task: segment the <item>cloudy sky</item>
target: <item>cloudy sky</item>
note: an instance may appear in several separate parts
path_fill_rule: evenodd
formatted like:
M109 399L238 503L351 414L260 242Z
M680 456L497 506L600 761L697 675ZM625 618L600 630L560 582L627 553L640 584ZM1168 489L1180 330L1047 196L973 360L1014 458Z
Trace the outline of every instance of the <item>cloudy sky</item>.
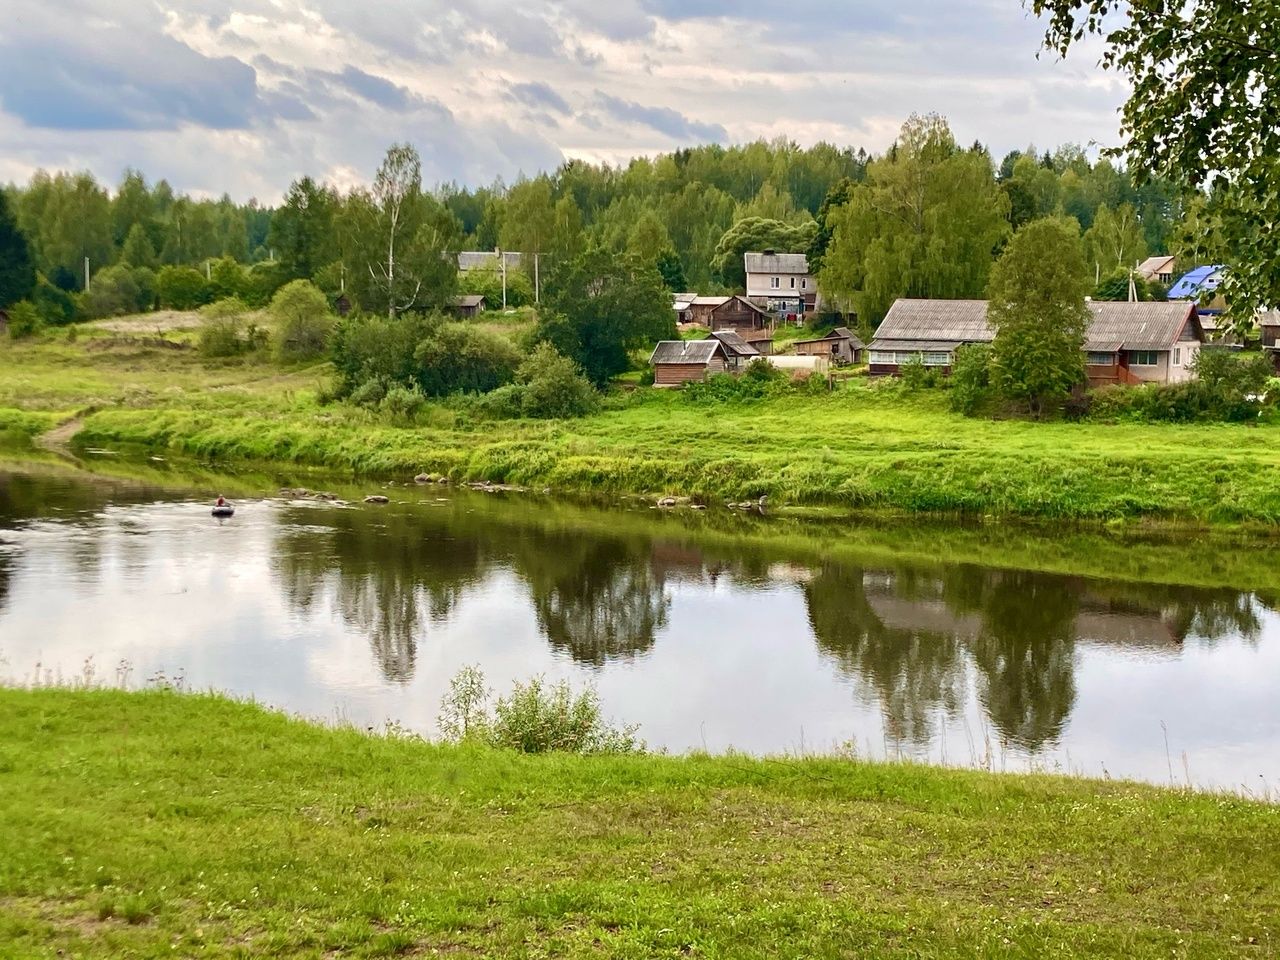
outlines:
M806 145L821 140L881 151L911 111L946 114L962 143L981 138L997 154L1028 143L1114 142L1123 88L1082 51L1065 63L1038 53L1041 29L1017 0L791 0L785 2L690 0L522 0L359 0L0 0L0 181L24 181L36 167L88 169L114 183L127 165L191 191L275 202L291 180L306 172L345 185L369 179L388 143L408 139L421 149L426 180L476 184L552 168L567 157L613 162L691 144L786 136Z

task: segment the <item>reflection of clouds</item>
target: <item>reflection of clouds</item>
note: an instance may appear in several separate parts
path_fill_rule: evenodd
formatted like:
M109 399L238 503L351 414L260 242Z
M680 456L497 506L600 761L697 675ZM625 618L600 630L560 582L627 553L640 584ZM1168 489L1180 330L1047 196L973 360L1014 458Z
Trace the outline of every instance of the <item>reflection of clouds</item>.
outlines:
M640 727L653 746L763 751L827 750L851 738L862 752L966 763L991 739L1010 769L1024 769L1032 744L1037 765L1167 780L1162 720L1166 721L1175 770L1185 749L1197 782L1236 785L1252 770L1280 779L1280 712L1273 681L1280 673L1280 615L1237 593L1122 584L973 568L795 567L761 549L708 553L677 540L590 536L569 525L542 524L520 505L462 500L397 513L245 503L233 522L216 526L202 504L121 505L82 514L76 522L26 522L0 536L0 650L6 674L22 678L38 660L73 676L90 654L108 679L120 657L133 662L135 678L182 669L193 687L221 689L308 716L376 726L390 718L431 734L448 680L467 664L479 664L496 691L536 674L598 685L607 714ZM412 640L412 670L388 671L378 640L383 623L399 624L388 636Z

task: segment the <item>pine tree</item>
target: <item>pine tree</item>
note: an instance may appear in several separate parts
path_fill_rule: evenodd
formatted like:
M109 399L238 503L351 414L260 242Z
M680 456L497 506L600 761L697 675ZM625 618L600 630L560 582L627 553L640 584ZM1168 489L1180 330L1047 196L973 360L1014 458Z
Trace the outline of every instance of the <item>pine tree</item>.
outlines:
M26 298L34 286L36 277L32 256L25 236L18 227L15 218L10 210L7 197L4 191L0 189L0 307L5 307Z

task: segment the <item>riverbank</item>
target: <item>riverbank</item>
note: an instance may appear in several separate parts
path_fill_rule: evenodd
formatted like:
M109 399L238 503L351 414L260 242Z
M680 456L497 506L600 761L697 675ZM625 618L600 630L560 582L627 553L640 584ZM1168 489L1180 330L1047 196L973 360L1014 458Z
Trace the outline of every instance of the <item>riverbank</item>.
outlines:
M214 696L92 691L0 689L0 813L7 853L0 866L0 939L22 956L235 956L260 953L286 957L419 955L836 957L841 956L1263 956L1280 949L1280 810L1238 799L1068 778L998 775L830 759L529 756L324 728Z
M274 461L321 466L375 476L408 478L419 472L444 473L455 481L489 480L563 492L687 496L712 504L768 496L774 503L831 505L878 511L1094 521L1158 520L1203 525L1280 524L1280 427L1273 425L1070 424L972 420L950 412L943 391L904 392L853 381L827 396L785 396L751 403L695 405L677 393L641 389L611 396L600 413L579 421L476 421L449 403L432 404L410 425L346 404L319 404L328 368L282 369L264 362L210 363L188 351L120 341L119 336L86 334L75 343L9 344L0 353L0 422L9 437L30 438L81 413L84 423L72 439L77 447L124 447L225 461Z

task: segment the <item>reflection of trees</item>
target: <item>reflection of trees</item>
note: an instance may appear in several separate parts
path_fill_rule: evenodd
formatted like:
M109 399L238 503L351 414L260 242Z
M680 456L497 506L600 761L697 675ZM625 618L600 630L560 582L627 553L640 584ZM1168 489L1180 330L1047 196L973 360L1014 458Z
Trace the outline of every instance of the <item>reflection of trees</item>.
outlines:
M276 574L286 595L298 608L308 608L331 591L342 619L366 634L378 665L388 680L405 681L413 675L418 642L429 622L447 617L467 587L478 580L483 565L481 544L474 538L452 532L446 515L427 510L329 511L324 514L325 527L305 525L311 513L298 508L283 515L284 532L276 551Z
M633 657L653 647L656 631L665 625L670 603L661 577L652 567L647 543L554 534L523 539L515 551L515 564L529 584L538 621L553 646L563 650L578 662L599 666L616 659Z
M869 684L880 700L889 734L893 739L924 743L933 735L931 716L939 707L953 712L961 702L962 644L953 631L930 629L927 623L914 630L907 626L887 626L868 601L863 570L828 564L805 587L810 621L821 649L836 660L843 670Z

